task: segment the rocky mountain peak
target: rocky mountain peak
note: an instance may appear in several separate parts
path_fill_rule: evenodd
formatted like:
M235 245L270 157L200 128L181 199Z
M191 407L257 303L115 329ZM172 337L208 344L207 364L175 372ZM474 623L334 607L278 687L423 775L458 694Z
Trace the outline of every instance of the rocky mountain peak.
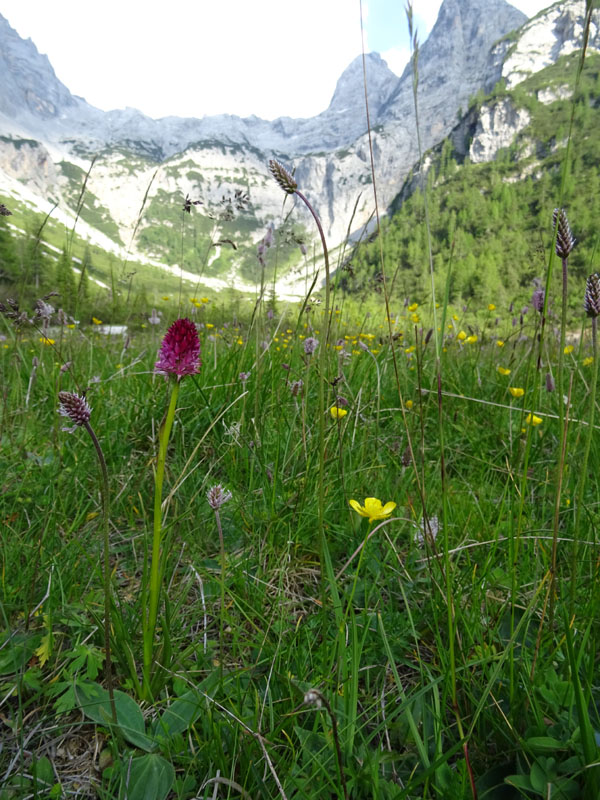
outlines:
M44 120L56 118L64 108L75 104L75 100L67 88L58 79L47 57L40 54L31 39L23 40L4 17L0 14L0 73L2 77L2 91L0 91L0 113L24 122L30 118Z
M370 106L375 113L390 95L399 79L390 69L384 59L377 53L370 53L365 56L365 68L363 72L363 61L362 56L357 56L344 71L338 81L332 99L328 108L328 112L343 113L349 108L356 108L358 98L364 95L364 72L366 72L367 87Z

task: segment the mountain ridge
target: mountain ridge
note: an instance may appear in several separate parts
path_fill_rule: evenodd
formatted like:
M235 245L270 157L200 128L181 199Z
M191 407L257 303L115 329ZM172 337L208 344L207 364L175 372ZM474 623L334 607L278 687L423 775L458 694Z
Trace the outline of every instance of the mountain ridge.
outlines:
M29 75L25 68L18 82L12 75L0 89L0 134L5 134L0 152L0 173L10 178L11 191L17 192L20 181L45 198L51 197L73 209L92 156L96 157L86 185L88 220L104 219L102 231L127 243L135 232L134 255L163 260L175 267L180 249L168 245L171 230L181 226L181 202L186 195L203 200L202 212L212 212L216 227L215 242L233 236L218 219L225 192L236 188L248 195L250 207L239 220L246 247L231 253L217 246L211 259L213 268L252 271L253 248L271 223L281 219L282 197L266 168L270 157L285 161L320 215L330 246L344 241L349 227L358 234L372 216L370 145L375 158L378 197L381 210L390 206L419 158L411 72L409 65L399 79L376 53L365 57L371 118L371 137L366 134L362 57L355 58L339 78L328 109L315 117L302 120L283 117L271 122L223 115L202 120L171 118L154 121L134 109L102 112L69 94L54 74L50 62L39 57ZM447 137L476 94L485 94L500 80L527 73L533 47L538 58L552 61L553 54L578 45L567 36L579 34L585 7L583 0L567 0L552 6L531 21L503 0L444 0L436 23L427 41L419 47L418 67L419 81L418 96L421 139L424 153ZM10 57L15 63L36 47L23 42L13 30L11 48L4 47L2 32L10 27L6 21L0 27L0 68L8 73ZM306 212L298 206L293 215L306 240L312 237L313 226ZM205 258L211 243L199 237L183 263ZM600 50L600 12L595 12L589 46ZM499 148L490 140L483 149L483 158L492 157ZM50 74L48 93L44 96L39 77ZM487 135L507 138L495 125ZM38 140L25 148L18 137ZM526 35L533 44L522 46L520 38ZM145 205L141 219L137 218L142 197Z

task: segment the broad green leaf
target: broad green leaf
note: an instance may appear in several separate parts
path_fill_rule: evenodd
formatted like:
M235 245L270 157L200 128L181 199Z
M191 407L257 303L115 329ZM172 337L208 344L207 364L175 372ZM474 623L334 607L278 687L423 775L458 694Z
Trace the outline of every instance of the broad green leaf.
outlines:
M174 783L175 773L173 766L158 754L148 754L132 760L128 775L127 795L128 800L164 800Z
M159 720L155 724L153 730L156 735L170 736L185 731L201 715L203 699L198 694L190 690L177 699L164 711Z
M118 725L125 738L136 746L147 751L153 750L156 744L152 738L146 735L144 718L138 705L133 699L123 692L116 690L114 696ZM110 727L112 723L112 718L109 694L107 690L95 683L82 683L76 683L76 693L78 701L84 713L94 722Z

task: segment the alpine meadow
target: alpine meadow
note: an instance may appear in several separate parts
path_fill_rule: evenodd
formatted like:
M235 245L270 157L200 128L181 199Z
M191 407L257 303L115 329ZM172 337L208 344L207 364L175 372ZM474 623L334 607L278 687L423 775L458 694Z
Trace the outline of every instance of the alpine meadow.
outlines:
M378 54L362 54L346 70L325 113L308 120L223 117L151 119L134 110L103 112L68 92L44 56L0 20L0 337L0 799L197 800L597 800L600 796L600 418L597 407L600 293L600 14L596 0L560 1L530 19L503 0L444 0L430 37L419 42L411 0L405 9L412 59L399 79Z

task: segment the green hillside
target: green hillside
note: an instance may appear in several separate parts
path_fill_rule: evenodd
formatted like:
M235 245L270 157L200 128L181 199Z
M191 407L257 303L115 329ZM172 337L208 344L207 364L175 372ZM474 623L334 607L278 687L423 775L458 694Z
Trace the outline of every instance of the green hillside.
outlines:
M509 301L530 292L532 278L543 275L552 245L552 210L559 204L566 208L577 245L570 259L570 273L582 290L584 278L598 266L594 259L597 243L600 202L600 136L600 55L588 55L576 99L570 96L545 105L537 99L537 91L562 89L574 86L578 58L574 54L541 71L508 93L500 84L490 96L475 98L471 111L509 96L517 108L527 108L532 119L509 148L502 149L494 162L474 164L459 153L460 127L433 152L434 163L427 176L427 198L437 293L443 291L450 271L450 301ZM428 243L424 197L419 189L402 201L403 195L397 201L398 210L382 223L382 242L388 287L394 300L410 296L423 298L430 294ZM380 245L375 237L357 248L340 281L346 291L366 296L381 285ZM564 164L569 168L561 202L561 181ZM568 160L566 151L572 114L574 124ZM571 292L571 305L579 307L582 300ZM465 136L474 134L473 124ZM413 180L413 175L406 181L406 189Z

